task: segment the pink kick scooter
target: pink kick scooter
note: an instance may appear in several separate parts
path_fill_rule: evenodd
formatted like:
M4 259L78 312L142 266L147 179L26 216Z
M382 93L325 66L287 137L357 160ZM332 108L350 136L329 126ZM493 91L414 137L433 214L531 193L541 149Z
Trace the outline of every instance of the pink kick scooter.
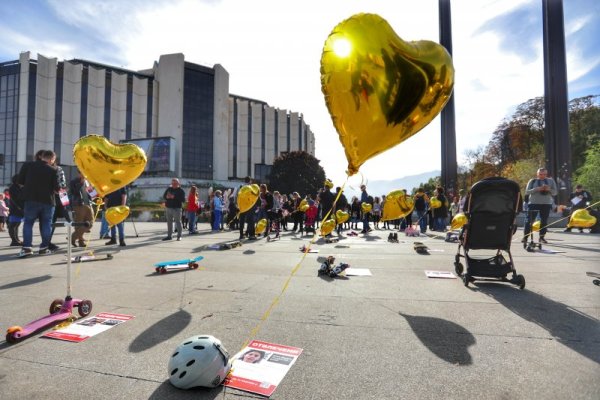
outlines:
M56 223L52 225L55 227L68 226L67 267L67 294L65 299L55 299L51 304L49 308L49 315L31 322L23 327L19 326L13 326L7 329L6 342L15 343L46 327L62 322L71 318L73 309L77 308L78 312L81 317L85 317L89 315L92 309L92 302L89 300L73 299L71 296L71 231L73 226L81 226L90 227L89 222L67 222L63 223Z

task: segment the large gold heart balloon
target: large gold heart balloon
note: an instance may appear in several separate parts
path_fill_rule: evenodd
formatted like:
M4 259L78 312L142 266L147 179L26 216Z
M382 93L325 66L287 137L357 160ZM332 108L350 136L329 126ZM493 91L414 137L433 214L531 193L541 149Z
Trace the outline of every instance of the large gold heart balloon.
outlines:
M341 224L345 222L349 219L350 216L349 213L345 212L341 210L337 210L335 214L337 224Z
M320 235L322 236L326 236L328 235L332 232L336 225L336 223L334 219L328 219L321 224Z
M255 233L260 235L261 234L265 231L266 228L268 223L267 219L263 218L264 219L260 219L256 224Z
M258 198L259 194L259 186L256 184L242 186L239 190L237 196L237 205L240 213L244 213L254 206Z
M466 224L468 220L467 216L463 213L457 213L453 218L451 222L451 230L457 230L461 228Z
M124 221L128 217L130 210L128 206L123 205L111 207L106 210L105 217L110 227L118 224Z
M383 207L382 218L383 221L395 220L406 217L409 213L413 212L414 204L412 197L406 195L403 190L395 190L388 193Z
M596 217L592 216L587 209L578 209L571 214L570 220L567 227L586 228L590 228L595 225L597 221Z
M88 135L80 139L75 143L73 151L74 162L84 176L96 190L99 196L102 197L123 187L134 181L143 172L147 162L145 151L135 144L113 144L104 137L96 135Z
M321 59L321 84L327 106L348 160L348 175L354 175L366 160L404 141L425 127L443 108L449 99L453 89L454 79L454 70L451 57L443 46L431 41L404 42L385 20L378 15L361 13L348 18L335 27L325 42Z

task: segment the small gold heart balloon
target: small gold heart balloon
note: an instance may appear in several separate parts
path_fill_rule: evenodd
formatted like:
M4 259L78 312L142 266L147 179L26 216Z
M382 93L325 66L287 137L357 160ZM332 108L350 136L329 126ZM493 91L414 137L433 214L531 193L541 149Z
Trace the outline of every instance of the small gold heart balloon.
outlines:
M73 151L74 162L84 176L96 190L99 196L102 197L123 187L134 181L143 172L147 162L145 151L135 144L113 144L104 137L96 135L88 135L80 139L75 143Z
M299 209L301 212L305 212L309 209L309 205L307 204L303 204L305 205L300 205Z
M329 235L332 232L336 225L336 223L334 219L328 219L321 224L320 235L323 236Z
M124 205L120 205L122 206L117 206L111 207L106 210L105 217L110 227L118 224L124 221L128 216L130 212L129 206Z
M363 213L367 213L371 212L372 208L372 205L369 203L364 202L364 203L361 204L361 208L363 212Z
M321 84L327 106L348 160L348 175L354 175L364 162L374 156L401 143L425 127L443 108L449 99L453 89L454 79L454 69L451 57L443 46L431 41L406 42L399 37L385 20L378 15L361 13L344 20L334 28L325 42L321 59Z
M299 202L298 210L305 211L308 209L308 201L306 199L302 199L300 203ZM304 208L306 209L303 209Z
M451 222L451 229L453 230L457 230L461 228L466 224L468 220L465 214L463 213L457 213L453 218Z
M388 193L383 207L382 218L383 221L396 220L405 217L410 213L411 213L414 207L414 202L410 196L407 196L403 190L395 190Z
M534 232L539 232L541 227L541 221L539 220L537 220L532 224L531 229Z
M584 228L590 228L595 225L597 221L596 217L592 216L587 209L578 209L573 212L568 223L568 227Z
M432 209L436 209L441 207L442 206L442 202L435 197L432 197L430 200L430 208Z
M256 184L242 186L239 190L237 197L237 205L240 213L244 213L254 206L258 198L259 194L259 186Z
M345 222L349 219L350 216L349 213L345 212L341 210L337 210L335 214L336 220L338 224L341 224Z
M262 234L265 230L267 226L268 222L266 218L265 220L264 218L258 221L256 225L255 232L257 234Z

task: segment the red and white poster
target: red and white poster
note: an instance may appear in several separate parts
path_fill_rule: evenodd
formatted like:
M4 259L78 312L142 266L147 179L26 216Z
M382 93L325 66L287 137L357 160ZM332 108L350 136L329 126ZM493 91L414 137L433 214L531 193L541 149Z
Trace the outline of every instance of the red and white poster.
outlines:
M225 386L262 395L267 397L271 396L296 360L304 349L254 340L250 344L235 355L232 365L232 371L224 383Z
M80 320L78 320L63 328L46 333L41 337L45 337L73 342L81 342L86 340L89 338L136 317L131 315L127 315L111 313L99 313L97 315Z

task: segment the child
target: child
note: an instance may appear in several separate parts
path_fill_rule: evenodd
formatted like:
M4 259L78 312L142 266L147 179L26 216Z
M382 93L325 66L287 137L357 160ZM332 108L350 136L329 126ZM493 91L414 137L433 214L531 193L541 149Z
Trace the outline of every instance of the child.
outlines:
M305 229L306 233L312 232L314 235L315 231L315 223L318 212L318 209L315 203L312 199L308 201L308 206L309 206L305 213Z
M334 266L335 258L332 256L328 256L324 262L321 265L318 271L318 276L324 275L328 275L330 277L335 277L339 275L349 267L349 264L341 263L337 266Z
M9 209L6 204L4 200L5 196L4 193L0 193L0 232L5 231L5 226L9 213Z

